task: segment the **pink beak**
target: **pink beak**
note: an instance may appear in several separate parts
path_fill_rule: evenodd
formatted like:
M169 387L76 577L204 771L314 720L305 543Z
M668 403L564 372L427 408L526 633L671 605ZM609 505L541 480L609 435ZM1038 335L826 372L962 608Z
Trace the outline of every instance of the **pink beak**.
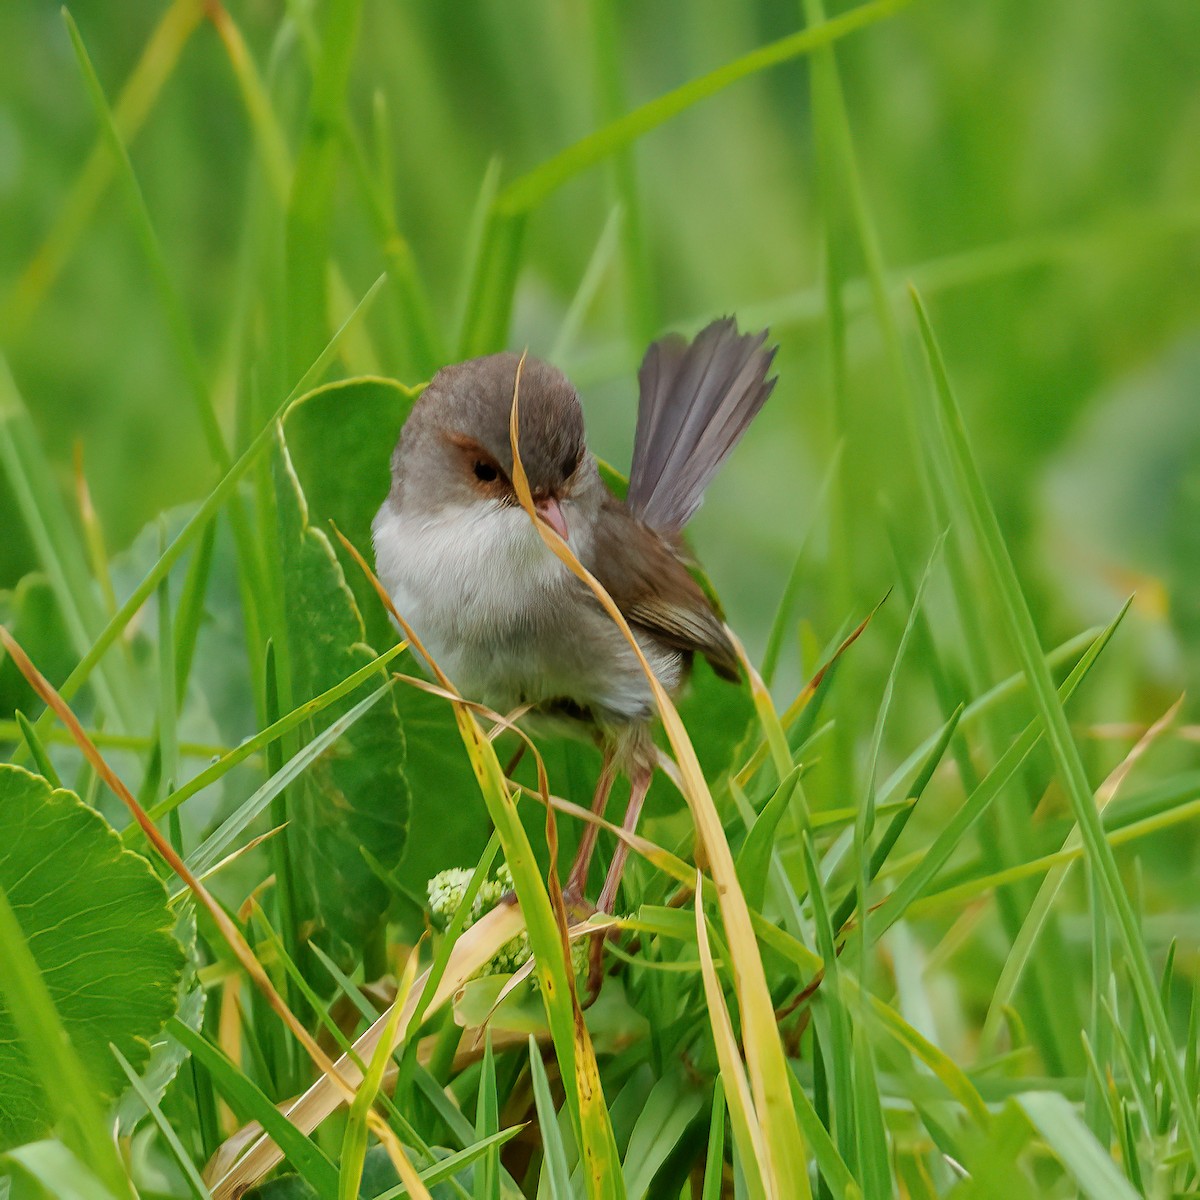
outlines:
M564 541L568 541L568 529L563 512L557 499L550 497L536 500L534 506L537 513Z

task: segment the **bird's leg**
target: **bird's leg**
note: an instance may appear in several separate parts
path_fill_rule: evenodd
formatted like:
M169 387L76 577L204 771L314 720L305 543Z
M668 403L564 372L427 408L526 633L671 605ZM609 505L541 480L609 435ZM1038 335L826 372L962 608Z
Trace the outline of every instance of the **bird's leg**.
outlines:
M623 840L619 840L598 901L598 911L611 915L630 846ZM630 797L623 822L623 829L628 833L633 833L636 829L642 807L652 779L652 767L643 767L636 770L631 779ZM592 997L598 996L602 980L602 962L604 935L597 935L592 938L589 955L588 991Z
M630 848L625 841L619 839L598 903L599 910L607 914L611 913ZM642 807L652 779L652 769L643 768L636 771L631 780L631 790L622 828L628 833L633 833L636 829Z
M583 900L591 861L594 851L598 834L598 825L588 822L584 828L576 857L570 872L564 894L566 898L577 902ZM592 804L592 812L598 816L603 815L616 776L616 767L613 755L606 749Z

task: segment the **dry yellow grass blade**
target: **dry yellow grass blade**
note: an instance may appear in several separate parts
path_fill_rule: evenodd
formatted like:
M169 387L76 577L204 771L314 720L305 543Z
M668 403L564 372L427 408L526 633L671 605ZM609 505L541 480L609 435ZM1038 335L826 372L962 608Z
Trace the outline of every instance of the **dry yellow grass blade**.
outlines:
M755 1199L778 1196L771 1185L767 1168L768 1158L760 1124L755 1118L749 1087L722 989L712 956L701 897L703 884L701 872L697 871L695 882L697 901L694 911L701 969L717 1055L733 1132L741 1155L744 1176L750 1195Z
M382 1086L392 1047L397 1043L397 1030L403 1017L405 1004L412 992L419 952L419 942L407 958L384 1034L369 1061L364 1079L352 1104L343 1143L343 1156L340 1169L339 1190L358 1197L367 1145L367 1131L371 1124L371 1108ZM380 1139L398 1176L413 1200L433 1200L391 1126L383 1125L385 1132ZM352 1146L355 1170L348 1176L346 1147Z
M161 857L184 882L207 911L243 967L272 1007L302 1044L320 1070L336 1074L328 1057L291 1011L276 990L237 927L160 832L90 739L69 707L49 682L43 677L6 628L0 624L0 642L28 683L65 724L85 758L116 797L122 801Z
M202 1174L207 1185L224 1177L250 1145L262 1136L262 1125L257 1121L249 1121L227 1137L214 1153ZM480 1036L472 1039L464 1038L452 1061L452 1072L457 1073L479 1062L485 1040ZM494 1029L491 1033L491 1042L495 1055L519 1047L523 1049L528 1047L530 1034L524 1030ZM421 1040L418 1047L417 1060L422 1066L428 1066L435 1056L439 1035L433 1034ZM393 1061L387 1066L380 1091L391 1095L400 1075L400 1067ZM299 1097L293 1096L275 1106L285 1116L298 1101ZM540 1045L549 1041L548 1033L540 1031L533 1035Z
M623 1197L623 1177L593 1048L578 1000L570 957L568 921L557 873L557 834L543 760L534 747L538 770L539 787L546 810L546 835L550 856L547 882L543 884L506 778L490 741L474 716L479 706L462 698L394 604L363 556L334 526L338 538L368 578L390 614L435 675L452 706L458 728L480 788L501 839L518 893L531 903L529 929L538 979L563 1077L574 1079L576 1090L566 1089L566 1100L577 1127L589 1198ZM547 945L555 934L559 942L554 962L537 947Z
M579 561L565 541L536 514L526 473L520 461L518 444L520 379L524 356L517 369L510 420L510 440L513 456L512 480L517 497L545 544L576 577L586 584L625 637L637 657L654 696L663 725L678 764L683 791L695 823L698 841L709 861L730 948L735 988L742 1017L742 1032L756 1119L761 1125L767 1156L767 1173L775 1195L782 1200L807 1200L810 1194L803 1139L791 1099L789 1072L751 919L723 827L687 731L670 698L657 679L622 613L599 581Z
M445 970L426 1011L432 1011L444 1003L505 944L524 929L524 919L517 904L502 904L484 915L458 938ZM282 1160L279 1150L270 1139L262 1135L212 1188L213 1200L234 1200ZM310 1133L340 1106L346 1096L324 1075L284 1112L290 1122L303 1132ZM398 1001L402 1012L393 1025L392 1051L404 1040L429 974L429 968L418 976L404 998ZM353 1044L354 1055L361 1062L368 1062L384 1039L395 1014L393 1004ZM338 1074L356 1087L363 1077L355 1058L348 1054L340 1057L335 1064Z
M250 979L264 996L270 1006L297 1039L323 1076L323 1080L344 1099L353 1100L357 1081L349 1082L286 1004L251 950L237 926L183 861L91 741L70 708L38 670L6 628L0 624L0 642L29 684L66 726L85 758L112 792L126 805L132 816L161 857L184 882L209 915ZM371 1113L370 1118L374 1131L385 1139L391 1133L378 1114ZM241 1194L237 1191L228 1194L235 1197Z

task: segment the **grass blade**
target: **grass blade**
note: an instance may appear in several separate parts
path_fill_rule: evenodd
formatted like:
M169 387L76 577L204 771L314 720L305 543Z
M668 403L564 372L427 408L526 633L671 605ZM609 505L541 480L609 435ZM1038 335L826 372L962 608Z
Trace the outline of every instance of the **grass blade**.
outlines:
M77 26L69 11L64 8L63 16L102 135L116 163L139 240L186 375L194 406L212 458L226 471L231 461L217 418L200 360L182 303L171 281L150 214L123 141Z
M112 178L114 163L102 139L90 154L41 246L22 272L0 311L1 340L7 345L16 340L63 269L79 237ZM124 143L131 143L148 117L161 91L175 69L181 53L205 15L204 0L176 0L163 13L114 105L114 122Z
M1129 897L1125 891L1088 784L1085 769L1043 657L1033 620L968 442L962 417L951 392L942 357L921 301L914 291L911 295L933 377L947 452L953 463L964 504L986 560L992 584L1000 597L1011 641L1028 678L1030 690L1044 726L1046 738L1081 834L1088 860L1098 878L1123 943L1128 969L1142 1015L1161 1047L1166 1082L1178 1111L1181 1128L1194 1164L1200 1165L1200 1125L1193 1096L1188 1092L1178 1052Z
M327 7L320 43L320 58L315 68L305 136L299 152L289 197L285 227L286 254L288 375L298 375L327 340L327 273L334 195L341 144L339 132L343 124L343 109L361 13L361 0L336 0Z
M637 108L571 145L504 189L497 198L497 211L510 216L531 212L564 183L581 172L632 144L635 140L704 99L745 78L807 54L887 18L902 10L912 0L874 0L838 17L764 45Z
M563 1135L556 1113L544 1064L535 1039L531 1035L529 1040L530 1067L544 1164L543 1171L549 1187L550 1200L573 1200L567 1156Z
M211 1200L211 1195L190 1156L182 1144L177 1133L165 1116L157 1100L115 1045L110 1045L111 1050L128 1078L130 1086L146 1107L183 1176L195 1200Z
M338 1171L327 1155L287 1118L257 1085L206 1038L181 1022L172 1019L169 1031L207 1071L217 1088L242 1118L256 1120L279 1147L293 1166L312 1186L323 1200L338 1200Z
M869 941L875 940L903 915L950 858L958 844L1000 792L1043 735L1040 723L1035 720L1027 726L937 836L920 861L876 911L868 917ZM1062 685L1060 695L1064 702L1072 696L1112 637L1128 609L1128 601L1107 629L1100 634Z
M1046 1143L1075 1179L1083 1193L1091 1200L1137 1200L1137 1193L1076 1114L1073 1106L1058 1093L1039 1092L1022 1094L1017 1101Z
M270 804L272 800L290 784L339 737L388 692L394 684L390 678L314 738L219 826L189 858L189 866L197 873L203 873L215 863L223 852Z
M697 871L695 926L705 991L721 1077L727 1089L730 1120L750 1197L757 1200L777 1195L769 1174L770 1166L762 1130L755 1112L745 1069L740 1056L725 1000L713 961L703 909L701 876Z

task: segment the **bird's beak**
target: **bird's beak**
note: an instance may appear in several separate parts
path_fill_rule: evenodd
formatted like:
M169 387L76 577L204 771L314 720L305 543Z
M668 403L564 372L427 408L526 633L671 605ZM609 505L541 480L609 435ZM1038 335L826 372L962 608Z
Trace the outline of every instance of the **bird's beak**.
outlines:
M564 541L568 541L568 529L566 521L558 500L552 497L535 500L535 509L537 513Z

